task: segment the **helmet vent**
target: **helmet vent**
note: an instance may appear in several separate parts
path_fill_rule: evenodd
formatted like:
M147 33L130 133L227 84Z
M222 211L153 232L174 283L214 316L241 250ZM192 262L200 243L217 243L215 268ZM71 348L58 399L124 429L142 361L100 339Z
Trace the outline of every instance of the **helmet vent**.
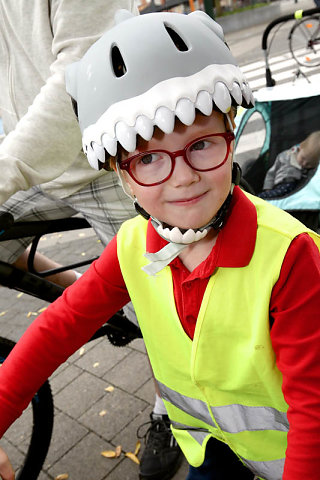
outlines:
M165 24L164 25L166 30L174 44L178 50L183 52L189 50L188 46L186 44L179 34L171 27Z
M124 76L127 71L127 69L119 48L115 45L112 47L111 54L111 60L112 66L115 76L119 78L120 77Z

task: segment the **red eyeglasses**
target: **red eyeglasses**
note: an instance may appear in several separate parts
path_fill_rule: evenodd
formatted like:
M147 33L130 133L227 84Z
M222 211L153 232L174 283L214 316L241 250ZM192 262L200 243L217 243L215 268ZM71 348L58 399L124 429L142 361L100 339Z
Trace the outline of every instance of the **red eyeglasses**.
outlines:
M119 164L120 169L127 171L133 180L141 186L153 186L158 185L168 180L174 171L176 158L182 156L188 166L197 171L204 172L214 170L220 167L227 161L230 151L230 145L234 138L234 132L224 132L199 137L191 141L181 150L170 152L166 150L152 150L139 153L127 159Z

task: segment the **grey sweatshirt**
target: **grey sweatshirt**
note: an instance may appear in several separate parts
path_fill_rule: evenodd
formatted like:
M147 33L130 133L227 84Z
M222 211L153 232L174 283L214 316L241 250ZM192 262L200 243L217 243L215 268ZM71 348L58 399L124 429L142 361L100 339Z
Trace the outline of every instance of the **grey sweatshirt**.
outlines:
M0 205L18 190L25 190L34 185L41 184L43 189L62 198L75 192L99 176L108 173L93 171L81 150L81 138L80 131L71 106L70 98L65 91L64 70L66 65L80 59L89 47L102 33L113 25L114 12L119 8L126 8L137 14L138 10L133 0L0 0L0 116L3 120L4 130L6 135L0 146Z

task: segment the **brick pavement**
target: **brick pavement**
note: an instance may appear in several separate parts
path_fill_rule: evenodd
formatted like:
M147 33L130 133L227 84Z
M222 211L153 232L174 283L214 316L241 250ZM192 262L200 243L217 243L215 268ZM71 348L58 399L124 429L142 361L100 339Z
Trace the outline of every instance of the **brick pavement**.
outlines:
M117 445L122 445L123 451L134 451L137 439L136 430L142 424L148 421L154 399L154 393L151 376L142 339L136 340L126 347L114 347L103 337L86 345L76 353L51 376L50 381L54 396L55 415L53 436L49 452L42 471L38 480L53 480L60 474L69 473L69 480L138 480L138 466L122 454L118 459L109 459L101 456L102 450L114 450ZM38 312L47 303L0 286L0 331L2 336L16 341L35 318ZM95 256L103 250L90 229L81 231L49 235L40 242L40 251L62 263ZM18 465L22 458L21 453L26 447L27 436L29 431L30 409L11 428L2 442L14 464ZM181 480L186 478L187 466L184 462L173 480ZM112 392L106 392L105 388L111 386L115 388Z

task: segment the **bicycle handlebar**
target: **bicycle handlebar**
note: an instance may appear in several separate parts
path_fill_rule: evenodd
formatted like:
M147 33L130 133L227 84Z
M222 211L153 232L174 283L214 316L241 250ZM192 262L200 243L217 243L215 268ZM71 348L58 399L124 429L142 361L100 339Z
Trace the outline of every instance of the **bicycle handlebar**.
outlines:
M297 18L296 13L298 12L294 12L294 13L280 17L270 22L264 31L262 39L262 50L267 50L267 39L269 34L273 27L283 22L296 19ZM320 13L320 8L318 7L319 8L315 8L307 10L298 10L300 16L298 17L300 18L311 15L316 13Z
M15 222L13 216L7 212L0 212L0 241L15 239L32 236L36 236L63 231L75 230L85 228L89 228L90 226L86 219L79 217L75 217L52 220L48 220Z

